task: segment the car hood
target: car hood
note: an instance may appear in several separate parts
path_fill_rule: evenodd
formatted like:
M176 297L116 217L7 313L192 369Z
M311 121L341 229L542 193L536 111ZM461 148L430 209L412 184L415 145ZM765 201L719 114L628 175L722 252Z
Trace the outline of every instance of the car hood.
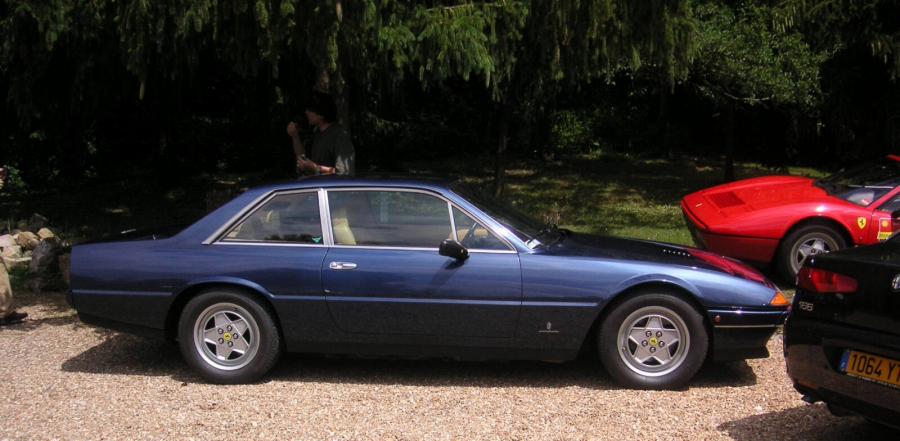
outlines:
M709 264L695 256L704 253L709 253L695 248L678 245L650 241L573 233L568 233L564 239L549 248L547 252L555 255L635 261L662 264L679 265L704 268L722 272L728 272L723 269Z
M562 239L544 251L550 254L574 257L608 259L663 265L675 265L714 271L758 283L771 288L775 288L774 284L756 269L738 260L707 251L685 246L658 242L593 235L579 234L567 232Z
M820 201L830 197L826 191L814 185L815 181L811 178L791 176L769 176L742 180L701 190L685 197L682 201L682 208L687 214L705 225L715 224L727 221L727 219L745 215L772 208L795 204Z
M721 211L732 211L736 209L761 209L780 205L817 200L827 196L827 192L814 185L815 181L809 178L790 176L772 176L742 180L706 189L699 192L706 200Z

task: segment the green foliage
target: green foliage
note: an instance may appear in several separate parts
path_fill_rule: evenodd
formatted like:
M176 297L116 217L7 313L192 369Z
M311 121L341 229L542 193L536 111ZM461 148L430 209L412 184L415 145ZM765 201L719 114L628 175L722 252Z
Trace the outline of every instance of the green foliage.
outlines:
M691 67L690 82L701 94L719 105L782 105L807 110L814 109L821 99L819 80L819 68L829 54L812 50L798 32L784 32L774 29L772 9L748 0L732 6L717 2L705 2L697 5L696 9L699 22L697 55Z
M4 164L7 171L7 176L5 182L0 189L0 193L18 194L22 194L26 192L28 187L26 183L22 178L19 168L9 164Z
M812 43L827 48L852 49L863 48L888 68L892 78L896 80L900 74L900 3L894 0L781 0L775 17L777 25L783 29L799 29L809 36Z
M596 119L592 113L585 111L562 110L553 113L551 117L552 122L551 131L551 143L558 151L566 153L585 153L589 152L600 145L595 144L593 130Z
M480 153L501 138L520 151L583 151L600 139L628 152L638 145L671 153L657 138L680 132L710 145L722 144L705 125L685 126L727 105L765 121L778 112L779 139L764 149L785 151L786 140L816 139L833 130L843 149L860 151L878 133L877 145L893 146L899 138L896 89L884 90L874 78L882 67L897 76L900 3L890 0L745 0L733 3L722 0L431 0L416 2L391 0L0 0L0 91L6 105L0 108L1 161L17 163L29 185L87 177L110 177L128 167L166 169L195 166L192 171L229 167L270 168L268 161L282 162L284 121L297 115L314 84L337 96L342 117L352 119L362 157L376 158L399 152L415 154L423 142L440 144L427 155ZM878 63L860 69L853 50L862 50ZM855 118L872 98L881 99L870 116ZM599 99L578 101L586 90ZM672 126L686 108L681 128ZM506 126L510 136L497 135Z

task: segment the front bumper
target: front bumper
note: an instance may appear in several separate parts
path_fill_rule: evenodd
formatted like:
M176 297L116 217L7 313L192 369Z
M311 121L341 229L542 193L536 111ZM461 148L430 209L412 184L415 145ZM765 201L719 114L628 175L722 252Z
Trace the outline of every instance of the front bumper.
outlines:
M682 208L685 222L695 244L699 248L740 259L766 264L772 261L779 244L779 240L775 239L729 235L719 234L711 232L705 224L693 215L683 204Z
M708 310L708 318L713 327L712 346L712 360L717 361L732 361L757 358L765 358L769 356L767 343L778 327L783 324L787 313L786 308L777 310L757 311L733 310Z
M900 421L900 389L849 376L839 371L840 359L845 349L851 348L900 360L900 346L895 336L821 321L814 319L791 316L785 326L784 348L787 372L797 390L813 401L823 401L836 408L854 413L887 425L897 427Z

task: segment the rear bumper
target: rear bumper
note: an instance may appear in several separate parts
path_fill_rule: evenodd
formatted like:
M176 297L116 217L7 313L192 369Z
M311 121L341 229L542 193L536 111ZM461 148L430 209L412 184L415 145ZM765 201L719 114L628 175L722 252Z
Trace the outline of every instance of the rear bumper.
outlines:
M758 358L765 358L769 356L767 344L779 325L783 324L787 310L760 311L711 310L708 313L709 320L713 325L712 348L712 360L717 361L731 361Z
M161 339L165 338L165 334L164 330L144 326L136 325L82 313L79 313L78 316L81 321L86 324L139 336L157 339Z
M799 392L815 401L823 401L836 408L863 416L886 425L897 427L900 422L900 389L849 376L839 371L840 359L845 349L852 348L900 360L900 346L896 342L896 336L833 324L818 320L791 316L786 323L784 347L787 372Z

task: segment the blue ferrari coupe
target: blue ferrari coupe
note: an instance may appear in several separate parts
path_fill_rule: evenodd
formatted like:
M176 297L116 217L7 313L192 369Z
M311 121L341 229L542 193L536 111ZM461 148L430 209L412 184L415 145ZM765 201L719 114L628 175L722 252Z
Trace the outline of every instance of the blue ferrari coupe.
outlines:
M449 357L468 360L503 359L572 360L590 347L614 380L627 387L647 389L676 388L687 383L706 360L736 360L769 356L765 344L786 316L788 303L776 286L756 270L730 258L693 248L662 243L580 234L536 222L509 206L463 184L413 180L314 177L251 189L176 234L131 235L112 242L85 244L73 247L70 300L83 322L128 332L149 333L177 341L185 360L207 381L218 383L253 382L267 374L283 352L330 353L411 357Z

